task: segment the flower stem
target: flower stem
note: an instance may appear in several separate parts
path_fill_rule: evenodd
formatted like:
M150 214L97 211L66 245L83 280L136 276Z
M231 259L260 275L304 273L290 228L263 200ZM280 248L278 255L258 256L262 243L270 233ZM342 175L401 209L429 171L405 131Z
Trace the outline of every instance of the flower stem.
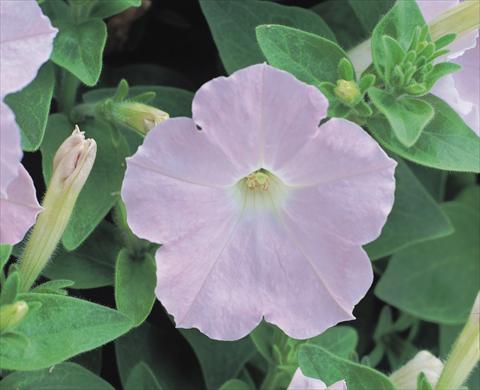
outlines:
M267 374L261 386L260 390L276 390L284 388L288 383L289 380L293 374L288 375L287 372L276 365L270 365L268 369Z
M70 113L74 106L76 101L77 92L80 82L74 75L66 70L62 69L60 79L60 86L57 92L57 98L59 106L60 111L65 113L70 117Z
M447 390L459 388L467 379L473 369L480 359L480 315L479 311L480 303L480 293L476 300L471 314L468 321L455 342L447 361L441 374L435 390Z
M47 191L43 204L44 210L40 215L34 227L24 252L19 263L19 271L21 276L20 291L27 292L31 287L46 265L57 245L69 220L70 214L60 213L57 211L63 208L65 203L68 202L67 197L61 197L57 191Z

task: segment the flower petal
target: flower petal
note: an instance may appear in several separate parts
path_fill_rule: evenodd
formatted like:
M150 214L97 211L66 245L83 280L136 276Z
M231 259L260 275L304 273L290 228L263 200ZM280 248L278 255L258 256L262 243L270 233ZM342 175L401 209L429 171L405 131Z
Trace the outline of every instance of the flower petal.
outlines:
M353 318L351 312L360 295L364 295L372 280L371 265L363 250L356 246L348 246L332 237L321 238L312 233L308 234L308 240L315 239L307 249L278 216L270 212L245 212L241 217L230 215L226 218L211 221L194 234L181 238L157 250L157 297L175 318L177 326L185 328L196 327L212 338L222 340L235 340L247 335L260 321L263 315L268 322L276 324L290 336L303 339L317 335L336 323ZM319 251L312 255L312 247Z
M327 390L325 383L319 379L311 378L304 375L303 374L300 368L297 368L287 389L288 390Z
M417 4L421 11L424 18L427 23L431 22L443 13L449 9L459 4L459 0L417 0Z
M454 61L462 66L460 70L439 80L432 89L432 93L445 101L461 116L466 123L476 134L480 136L480 80L478 76L480 72L480 46L477 44L475 48L468 50Z
M25 0L20 3L18 0L1 0L0 5L0 48L0 57L2 65L0 84L0 93L2 100L5 95L20 90L31 82L35 77L40 66L49 59L53 46L53 40L58 30L53 28L48 18L43 14L41 9L35 0Z
M210 142L210 137L195 128L194 122L188 118L174 118L166 121L150 131L135 155L127 160L127 168L121 194L127 208L128 222L133 232L140 237L159 243L165 243L185 235L193 230L202 228L202 224L214 220L223 208L232 206L235 201L233 193L227 193L225 185L233 185L236 181L236 170L222 151Z
M28 173L22 165L18 162L18 176L12 181L8 187L6 196L0 194L0 244L15 244L22 240L25 234L34 223L38 214L42 210L36 198L34 185L32 180Z
M15 119L13 111L4 103L0 101L0 196L6 197L7 193L7 189L11 182L17 177L19 169L20 161L22 157L22 151L20 145L20 131Z
M300 368L297 368L291 382L286 390L347 390L346 383L344 380L339 381L327 387L324 382L319 379L311 378L306 376L302 373Z
M194 120L209 136L213 138L238 167L247 172L251 172L262 167L267 168L288 157L301 145L307 142L311 132L326 114L327 102L323 95L313 87L300 82L288 73L264 64L257 64L236 72L229 77L219 77L203 85L196 94L192 106ZM305 128L304 132L297 132L298 127Z
M263 167L269 170L275 171L297 153L299 149L310 142L318 127L320 122L327 114L328 102L326 98L317 88L299 81L289 73L275 69L269 66L264 68L263 83L264 88L262 100L263 108L262 114L264 121L264 150Z
M295 194L287 199L286 210L292 217L309 224L308 229L316 229L313 231L328 231L350 242L362 245L375 239L379 235L393 204L395 183L394 175L395 161L389 158L376 142L356 124L342 119L334 118L322 125L311 139L290 161L286 162L276 174L284 179L288 185L292 186ZM314 214L315 218L307 217Z

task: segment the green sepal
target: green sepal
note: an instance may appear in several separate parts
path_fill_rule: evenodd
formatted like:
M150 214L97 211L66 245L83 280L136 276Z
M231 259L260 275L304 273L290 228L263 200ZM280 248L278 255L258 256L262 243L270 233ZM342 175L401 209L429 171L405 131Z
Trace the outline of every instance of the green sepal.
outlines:
M117 87L115 94L112 98L113 101L118 102L123 101L127 96L129 92L129 85L126 79L121 79Z
M461 69L460 65L450 62L442 62L433 66L433 68L428 74L425 81L427 91L429 91L439 79L447 75L457 71Z
M43 283L37 286L30 291L36 293L46 293L50 294L69 295L65 289L65 288L70 287L74 285L74 281L64 279L54 280Z
M435 44L431 42L427 44L426 45L419 53L416 54L419 56L424 56L428 61L434 53L435 51Z
M14 303L19 292L20 279L20 275L18 271L14 271L9 274L5 282L2 287L0 294L0 305L2 305Z
M358 83L359 88L362 95L365 94L368 89L374 85L376 80L376 76L375 75L370 73L371 74L364 74L361 78Z
M456 39L457 35L458 34L453 33L449 33L449 34L444 35L439 38L434 42L435 44L435 48L438 50L449 45L450 44Z
M433 389L426 376L422 371L418 376L417 379L417 390L433 390Z
M405 92L406 92L410 95L416 96L420 96L426 94L428 91L427 87L425 85L417 83L412 83L404 88Z
M387 84L391 85L393 84L391 79L395 66L402 62L406 54L404 49L400 45L398 41L387 35L383 35L382 39L384 47L384 52L385 56L384 61L384 78Z
M0 247L0 274L4 274L1 272L7 263L9 259L12 252L12 246L7 244L1 244Z
M154 100L156 96L156 92L152 91L148 91L134 96L129 100L134 101L140 103L146 104L150 103Z
M362 100L354 107L354 109L358 114L359 115L363 117L368 117L372 115L373 113L373 111L369 105L369 104Z
M347 81L353 81L355 78L355 72L351 63L347 58L343 58L339 61L337 71L340 79L343 79Z
M336 101L335 90L336 85L330 82L321 82L318 87L321 92L326 96L328 100L332 103Z

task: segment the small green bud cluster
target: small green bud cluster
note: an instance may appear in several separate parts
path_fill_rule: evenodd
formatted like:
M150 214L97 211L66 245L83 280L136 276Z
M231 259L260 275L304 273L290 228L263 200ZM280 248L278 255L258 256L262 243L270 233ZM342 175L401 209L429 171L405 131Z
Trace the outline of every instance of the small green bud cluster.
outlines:
M383 77L387 91L395 95L400 95L405 94L415 96L421 96L427 93L438 79L446 75L459 69L461 67L453 63L443 62L434 65L435 60L449 52L445 47L455 40L456 34L450 34L444 35L434 42L431 41L428 26L416 27L409 46L406 51L397 40L387 35L383 35L383 44L385 49L384 70Z
M128 84L125 80L121 80L117 89L115 96L102 102L97 109L108 121L125 126L134 130L143 135L144 135L151 129L160 123L169 118L169 114L148 104L154 99L156 94L153 92L146 92L127 99L129 88Z
M372 110L364 98L367 91L370 87L374 85L376 78L373 74L364 74L357 83L355 80L355 73L351 62L346 58L342 58L339 62L337 69L338 76L339 78L336 83L324 82L320 84L320 89L330 101L329 114L331 116L354 118L358 122L362 122L368 117L372 115Z

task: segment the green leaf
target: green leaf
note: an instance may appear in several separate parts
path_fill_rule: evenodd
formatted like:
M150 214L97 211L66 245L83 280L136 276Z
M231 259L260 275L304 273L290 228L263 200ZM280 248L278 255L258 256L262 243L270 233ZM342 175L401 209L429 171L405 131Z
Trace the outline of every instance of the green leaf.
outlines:
M256 28L257 39L262 50L270 64L280 69L286 70L302 81L319 87L321 82L329 82L336 83L338 77L337 68L340 60L347 57L346 53L335 43L329 40L307 32L291 28L278 25L263 25Z
M436 114L423 131L420 137L412 147L408 148L401 143L393 133L387 120L378 116L369 120L368 127L372 134L383 146L404 158L425 166L445 170L475 172L480 172L480 138L469 128L455 111L440 99L432 95L428 95L421 98L434 108Z
M163 388L158 382L158 381L151 369L144 362L140 362L133 368L124 386L124 390L162 390Z
M445 194L447 178L448 175L446 171L443 171L408 162L408 166L419 180L424 187L437 202L444 200ZM469 175L476 176L473 174L467 174Z
M0 387L5 390L9 389L34 390L44 389L53 390L82 390L86 389L105 390L114 390L114 388L107 382L83 367L75 363L65 362L54 366L50 368L36 371L20 371L14 372L4 378L0 382Z
M58 295L29 293L18 296L27 302L41 302L41 307L28 315L15 330L25 335L28 339L28 343L22 348L18 348L18 344L12 342L7 338L0 339L0 368L11 370L32 370L45 368L61 362L75 355L95 348L116 338L130 329L131 321L121 313L106 307L83 300L71 297Z
M302 8L285 6L254 0L231 1L201 0L200 5L209 25L223 63L228 73L232 73L237 70L253 64L264 62L264 58L256 42L255 29L259 24L280 24L300 28L335 41L333 33L321 18L314 13Z
M353 10L360 21L365 31L372 32L375 27L380 19L391 9L395 2L395 0L364 0L360 1L356 0L347 0Z
M250 333L250 337L254 345L261 356L268 362L274 364L274 358L271 350L273 345L275 332L281 332L278 328L271 324L270 324L263 321Z
M182 330L180 331L190 344L195 352L201 366L207 389L214 389L218 388L228 379L236 377L247 361L255 354L256 350L249 337L236 341L219 341L213 340L194 329L190 330Z
M398 41L403 50L407 50L411 42L414 33L417 26L421 27L425 26L425 21L419 8L414 0L403 0L397 1L391 10L384 16L373 30L371 46L372 50L372 57L375 68L379 74L383 76L387 59L383 38L384 35L388 35ZM363 5L359 3L359 8Z
M70 358L70 362L79 364L84 367L98 375L100 374L102 367L102 347L98 348L94 349L76 356L71 359Z
M138 7L142 4L142 0L118 0L112 1L98 0L94 0L95 4L94 4L90 13L90 16L93 17L104 19L114 15L118 14L127 9L131 7Z
M474 209L479 207L480 203L480 186L474 185L472 185L461 192L457 198L458 201L463 203L465 205Z
M447 216L408 167L402 160L397 159L398 163L395 174L396 182L395 201L391 212L379 238L365 247L369 256L373 260L389 255L411 244L445 236L452 234L454 230Z
M73 286L74 282L70 280L51 280L53 281L48 281L37 286L30 291L36 293L45 293L54 294L67 295L67 291L64 289Z
M252 389L249 384L241 380L237 379L230 379L222 385L219 389L220 390L252 390Z
M322 379L328 386L340 380L345 379L347 384L347 388L358 390L395 390L394 386L385 375L367 366L361 365L339 357L321 347L307 344L301 347L299 353L299 364L303 374L309 377Z
M91 233L109 211L118 198L125 168L125 158L129 153L128 146L124 138L116 130L105 124L96 122L84 124L81 130L85 131L86 137L95 139L97 146L96 160L88 179L79 196L69 222L64 233L62 241L67 250L72 250L78 247ZM52 114L49 119L47 130L47 136L41 147L43 172L47 184L51 176L53 158L59 146L71 133L73 126L63 114ZM74 278L66 277L65 278L76 281Z
M307 343L321 347L334 354L345 359L349 359L355 350L358 342L358 336L356 331L354 328L347 326L335 326L337 327L330 328L320 335L308 340Z
M322 17L334 33L340 45L345 49L349 49L353 47L369 37L369 34L363 29L360 21L354 12L348 1L344 0L325 0L309 9Z
M54 20L55 27L59 27L59 32L54 41L54 46L51 58L53 62L69 71L84 83L89 86L95 85L99 78L102 67L102 58L107 36L107 29L105 23L100 19L91 19L79 24L73 24L60 20L56 24Z
M480 213L479 209L460 199L445 203L441 206L451 220L455 228L455 232L451 235L446 237L421 243L407 248L395 254L391 259L386 270L376 288L375 293L379 298L398 308L424 320L444 324L458 324L464 322L467 318L478 290L478 276L480 272Z
M42 275L52 279L68 279L74 281L73 289L81 289L94 288L108 286L114 284L114 273L116 257L121 248L121 244L120 240L117 236L118 232L114 225L103 220L98 226L90 237L76 250L72 252L68 252L63 249L59 249L45 269L43 270Z
M143 362L147 364L159 382L161 387L167 389L197 390L199 388L198 384L202 382L200 369L196 365L186 364L186 360L192 352L187 343L173 327L157 328L145 321L142 325L133 329L128 333L115 341L115 348L117 364L121 382L125 385L132 371L138 363ZM185 375L186 370L188 370L188 375Z
M12 250L12 246L7 244L1 244L0 247L0 273L8 261L10 257Z
M156 272L155 260L151 254L147 253L141 258L131 257L127 249L122 249L119 253L117 259L115 273L115 300L118 310L131 318L135 326L141 324L148 316L153 306L155 300Z
M434 109L429 103L418 98L414 98L406 96L397 98L378 88L373 87L368 90L368 94L371 99L380 112L385 115L390 125L392 130L400 142L407 147L413 146L417 141L426 125L431 121L434 116Z
M10 95L5 98L6 103L11 107L15 114L16 120L20 128L21 132L22 149L28 151L33 151L37 150L42 142L50 109L55 81L53 67L49 61L40 69L36 78L26 87L20 91Z

